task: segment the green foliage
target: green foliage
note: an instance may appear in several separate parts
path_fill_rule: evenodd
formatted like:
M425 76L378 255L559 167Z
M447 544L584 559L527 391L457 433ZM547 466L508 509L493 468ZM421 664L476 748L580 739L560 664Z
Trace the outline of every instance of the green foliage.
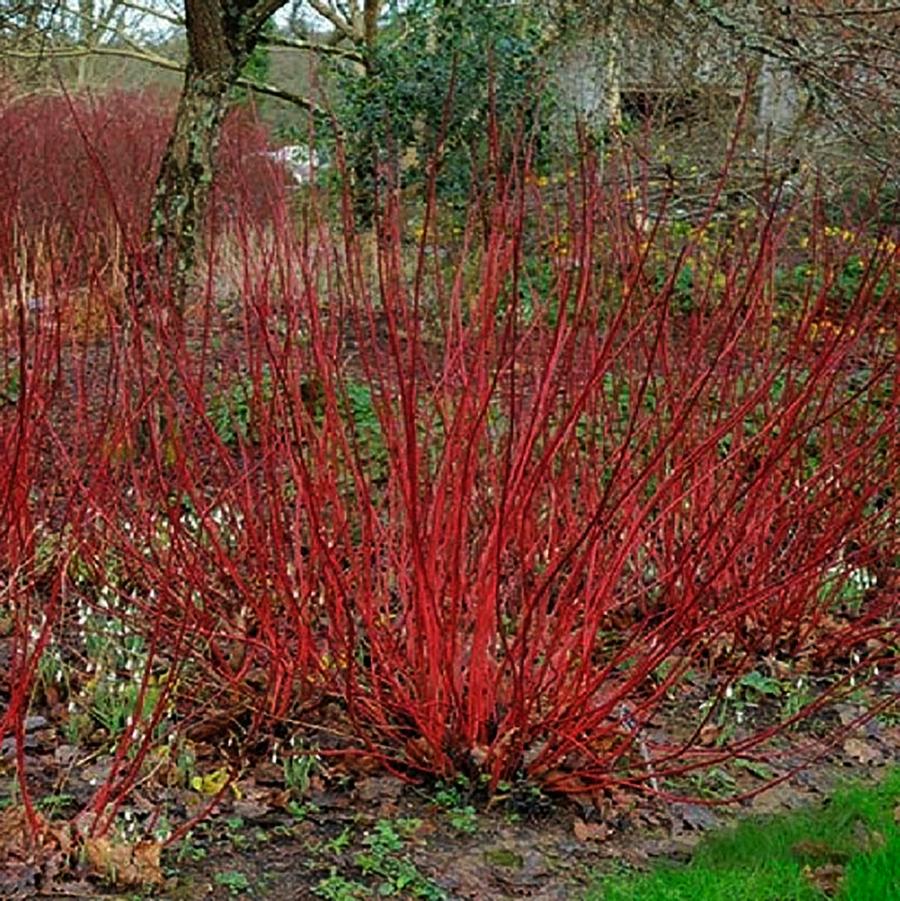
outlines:
M309 789L311 776L319 765L319 758L315 753L309 752L284 757L283 765L285 786L290 791L300 796L304 795Z
M733 738L737 728L754 716L756 709L765 706L777 710L781 717L792 717L813 700L812 688L808 679L802 674L779 679L754 670L744 674L733 683L728 685L723 693L709 698L700 707L705 712L712 708L710 721L719 728L717 743L724 744ZM735 788L732 777L723 771L714 768L710 771L692 775L691 781L695 790L703 796L714 797L731 793ZM742 761L738 764L753 771L756 765L748 761Z
M238 895L249 890L251 885L247 876L243 873L239 871L226 871L215 874L215 881L217 885L227 888L231 895Z
M776 818L753 818L733 829L712 835L699 845L690 864L684 867L661 866L646 875L622 875L603 878L587 895L589 901L730 901L812 901L826 897L815 881L817 867L840 866L842 874L836 897L845 901L900 898L900 883L895 862L900 858L900 829L893 812L900 798L900 769L895 768L885 781L875 788L851 787L840 792L823 808Z
M47 795L39 799L36 805L38 809L48 814L51 818L59 816L67 810L76 808L77 803L77 799L74 795L65 793Z
M516 4L498 4L484 1L439 3L434 0L414 0L381 31L377 44L369 50L364 77L355 67L345 66L338 71L342 100L338 113L348 139L348 156L357 173L359 190L367 191L377 169L387 164L395 170L407 149L414 148L416 160L406 176L413 183L424 175L424 164L443 139L442 192L464 196L470 182L472 156L484 147L492 93L500 121L515 121L519 110L533 101L542 31L539 19ZM452 104L446 106L452 84ZM442 133L446 110L446 128Z
M333 866L329 876L321 880L313 889L313 894L328 901L349 901L370 896L367 887L361 883L346 878L337 872L337 868Z
M269 50L263 43L267 37L274 36L277 30L274 20L269 19L264 25L261 31L261 43L256 46L248 59L241 72L241 77L260 84L266 83L269 79L271 68L271 56ZM234 94L239 101L246 101L249 97L251 92L244 88L238 88Z
M358 449L363 460L370 470L383 476L386 472L388 455L370 386L361 382L351 381L346 385L346 393L342 412L352 426Z
M443 893L420 873L413 863L401 853L406 843L404 832L409 832L412 821L397 821L379 820L371 832L362 840L367 850L356 855L354 862L366 876L378 876L381 880L376 891L380 897L402 894L416 898L437 899L444 897Z
M12 404L16 404L20 397L20 374L18 369L10 369L7 375L0 376L0 405L5 403Z
M834 609L844 610L854 614L858 614L868 593L877 587L876 577L864 567L852 567L845 565L837 565L826 571L819 592L821 600L831 603Z
M478 829L478 819L475 807L465 801L470 789L467 780L460 776L454 783L440 784L434 795L434 800L436 804L445 809L447 821L454 830L468 834L474 834Z
M255 402L265 403L271 400L273 393L272 378L268 368L264 368L259 386L255 387L250 377L238 379L223 389L214 393L210 398L207 405L207 416L221 441L229 447L238 444L238 439L247 440L253 436L253 414Z

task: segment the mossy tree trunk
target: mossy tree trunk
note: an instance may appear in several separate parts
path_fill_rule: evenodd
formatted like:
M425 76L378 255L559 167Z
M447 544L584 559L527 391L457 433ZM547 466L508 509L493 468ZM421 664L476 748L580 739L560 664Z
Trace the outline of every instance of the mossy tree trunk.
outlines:
M235 85L258 41L265 21L288 0L185 0L185 18L189 52L184 83L172 131L161 163L151 212L150 237L159 273L177 306L183 305L187 289L193 274L215 167L215 159L223 123Z

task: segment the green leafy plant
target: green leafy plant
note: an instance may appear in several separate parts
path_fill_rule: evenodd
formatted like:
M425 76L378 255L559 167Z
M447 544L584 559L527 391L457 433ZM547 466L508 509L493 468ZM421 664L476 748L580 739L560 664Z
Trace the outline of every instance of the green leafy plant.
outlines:
M339 874L336 867L332 867L329 876L319 881L313 889L315 895L328 901L351 901L362 898L369 897L370 893L364 884L347 878Z
M346 826L339 834L325 843L324 847L333 855L338 855L351 846L353 839L353 826Z
M64 811L71 808L78 802L74 795L65 793L59 794L52 794L43 796L37 803L37 807L51 816L57 816Z
M346 386L346 402L342 405L344 414L352 426L358 449L363 463L376 479L386 475L387 457L387 450L382 433L381 426L370 387L362 382L351 380Z
M214 880L216 884L228 889L231 895L236 896L248 891L251 886L250 880L243 872L235 870L220 872L215 874Z
M465 801L464 796L470 789L468 781L464 777L460 777L453 783L446 783L440 784L434 795L434 802L444 809L448 823L457 831L468 834L474 834L478 829L478 819L475 807Z
M264 367L261 377L257 380L247 376L238 378L213 392L207 403L206 414L220 440L227 446L235 446L239 440L252 440L254 433L254 404L265 404L271 401L274 389L271 374L268 367Z
M367 850L356 855L354 861L365 876L378 876L381 881L377 890L379 895L386 896L405 894L413 897L437 900L444 897L444 893L421 873L409 859L402 854L406 841L403 835L421 823L410 820L394 822L380 819L362 841Z
M296 747L292 738L290 750L282 756L282 764L285 788L296 798L301 798L309 792L311 778L321 764L320 758L315 750L302 747Z

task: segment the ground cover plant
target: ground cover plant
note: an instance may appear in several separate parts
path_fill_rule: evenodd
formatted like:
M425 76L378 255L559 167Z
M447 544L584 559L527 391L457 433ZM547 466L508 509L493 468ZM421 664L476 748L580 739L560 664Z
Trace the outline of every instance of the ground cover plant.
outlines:
M587 896L598 901L695 898L707 901L726 898L783 901L829 897L852 899L888 899L900 896L900 885L896 865L900 850L897 811L900 788L896 769L880 786L845 788L834 795L824 807L777 818L747 820L728 832L710 834L697 848L689 865L682 868L662 868L641 877L608 877Z
M897 235L858 206L836 217L815 198L789 200L771 179L737 212L725 202L728 168L691 215L678 213L628 148L582 149L552 182L531 172L529 138L495 127L465 213L439 205L434 183L417 204L386 188L373 234L357 231L349 198L311 188L292 199L253 122L232 123L195 291L176 299L140 246L149 170L162 145L148 124L141 165L110 167L127 122L161 122L147 98L122 96L102 106L62 99L8 102L3 107L2 337L0 465L5 738L12 809L48 849L67 857L78 846L129 882L154 881L161 845L174 843L233 792L248 768L271 754L300 805L314 760L364 773L375 764L409 781L466 779L486 796L511 786L585 795L624 786L671 797L698 794L688 781L730 761L788 772L809 761L782 736L829 703L870 692L855 721L819 720L829 735L887 711L896 698L898 571L898 372ZM49 723L65 749L52 792L29 754L33 730ZM104 758L87 795L66 797L66 768ZM188 810L173 801L175 789L190 789L199 802Z

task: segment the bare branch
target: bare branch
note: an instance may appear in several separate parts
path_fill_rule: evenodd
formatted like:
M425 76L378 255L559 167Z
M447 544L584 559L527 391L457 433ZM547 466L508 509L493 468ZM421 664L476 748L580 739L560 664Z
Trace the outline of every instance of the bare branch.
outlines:
M276 36L260 42L262 46L279 47L312 52L318 54L337 56L356 62L362 62L362 55L354 49L311 41L305 41L286 37Z
M258 94L278 99L292 104L312 112L321 112L321 108L310 99L272 84L258 82L245 78L239 78L237 84L242 87Z
M185 72L185 66L176 61L152 52L125 48L101 47L75 47L71 48L55 48L44 52L36 51L13 50L6 53L8 57L24 59L49 58L56 59L71 59L92 56L106 56L136 60L160 68L181 73ZM282 100L312 112L320 111L318 105L308 98L272 84L258 82L247 78L241 78L236 82L239 86L258 94Z
M109 56L137 60L161 68L180 72L184 72L184 66L178 62L150 51L121 47L105 47L101 46L91 47L57 47L34 51L9 49L4 51L4 55L11 58L26 59L71 59L92 56Z
M354 30L351 23L342 18L336 11L320 0L308 0L309 4L317 13L328 21L349 40L355 43L359 41L360 37Z

